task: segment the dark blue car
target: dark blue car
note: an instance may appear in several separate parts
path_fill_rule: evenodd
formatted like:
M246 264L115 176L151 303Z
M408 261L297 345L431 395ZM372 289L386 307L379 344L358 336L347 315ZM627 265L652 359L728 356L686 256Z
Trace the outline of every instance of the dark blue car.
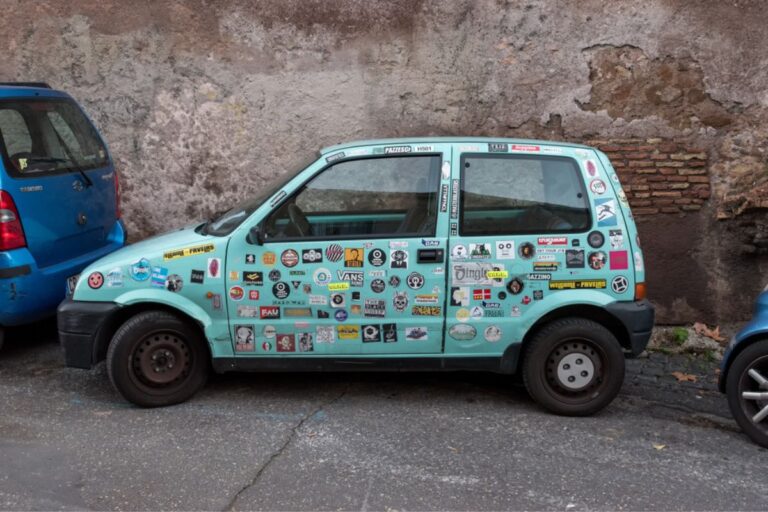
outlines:
M722 363L719 385L721 391L726 393L730 409L737 422L743 430L753 441L762 446L768 448L768 286L757 298L754 315L751 321L731 340Z
M0 85L0 347L5 327L29 323L54 314L57 306L65 296L68 284L71 288L82 269L94 261L124 245L125 233L120 217L118 179L106 145L93 125L76 102L66 93L50 89L46 84L29 84L14 83Z

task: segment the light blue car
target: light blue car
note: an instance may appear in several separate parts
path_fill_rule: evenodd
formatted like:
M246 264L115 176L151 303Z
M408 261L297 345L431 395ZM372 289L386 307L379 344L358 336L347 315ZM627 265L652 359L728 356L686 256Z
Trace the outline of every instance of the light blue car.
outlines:
M722 362L719 383L720 391L726 393L730 410L743 431L756 443L768 449L768 287L757 297L753 318L731 341Z
M168 405L188 399L204 384L210 367L215 371L424 370L482 370L509 374L520 373L531 396L546 408L558 414L587 415L606 407L621 389L625 357L642 353L650 336L655 312L645 297L645 269L635 224L615 171L604 154L587 146L534 141L468 138L425 138L353 142L324 149L310 166L281 180L215 219L129 246L96 262L83 272L72 297L59 307L59 330L68 366L87 368L106 358L109 378L124 398L143 406Z

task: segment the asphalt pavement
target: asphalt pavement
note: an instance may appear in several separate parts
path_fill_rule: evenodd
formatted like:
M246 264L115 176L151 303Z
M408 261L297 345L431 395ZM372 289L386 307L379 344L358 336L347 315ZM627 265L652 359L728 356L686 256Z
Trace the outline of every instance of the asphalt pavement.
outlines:
M489 510L768 510L767 452L748 441L730 417L725 400L715 389L716 364L696 357L656 355L630 362L621 395L604 412L589 418L556 417L543 411L506 377L486 374L244 374L215 376L198 396L183 405L159 409L139 409L123 401L110 386L103 364L92 371L65 368L53 329L47 325L11 331L0 355L0 509L77 510ZM696 382L678 382L672 371L696 376Z

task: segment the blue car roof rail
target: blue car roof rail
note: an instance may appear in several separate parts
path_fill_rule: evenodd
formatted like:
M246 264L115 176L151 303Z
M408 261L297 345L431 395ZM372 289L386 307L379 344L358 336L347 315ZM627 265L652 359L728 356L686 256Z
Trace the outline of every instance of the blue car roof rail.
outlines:
M31 87L51 89L53 88L50 85L44 82L0 82L0 86L23 87Z

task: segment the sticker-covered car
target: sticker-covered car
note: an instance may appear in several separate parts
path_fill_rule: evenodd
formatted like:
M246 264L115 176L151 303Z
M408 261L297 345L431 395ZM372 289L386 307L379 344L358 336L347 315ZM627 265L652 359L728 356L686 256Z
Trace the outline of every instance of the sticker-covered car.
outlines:
M89 266L78 282L73 296L59 308L59 330L68 365L85 369L106 358L109 377L123 397L142 406L168 405L188 399L204 384L208 371L427 370L481 370L520 375L533 399L558 414L587 415L610 404L623 383L625 357L642 353L650 336L655 312L645 297L645 270L636 227L616 173L603 153L586 146L535 141L468 138L436 138L353 142L324 149L313 163L215 219L129 246Z

